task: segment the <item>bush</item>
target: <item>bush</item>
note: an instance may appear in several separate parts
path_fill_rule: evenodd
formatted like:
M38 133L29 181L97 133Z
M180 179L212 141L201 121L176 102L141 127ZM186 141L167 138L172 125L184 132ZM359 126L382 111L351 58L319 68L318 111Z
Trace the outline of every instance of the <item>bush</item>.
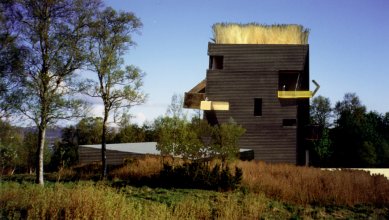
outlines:
M175 167L165 164L160 174L160 181L164 187L186 188L207 189L213 190L226 191L236 189L239 185L242 179L243 172L241 168L235 167L235 173L232 173L229 167L222 167L218 164L211 167L206 164L202 163L187 163Z

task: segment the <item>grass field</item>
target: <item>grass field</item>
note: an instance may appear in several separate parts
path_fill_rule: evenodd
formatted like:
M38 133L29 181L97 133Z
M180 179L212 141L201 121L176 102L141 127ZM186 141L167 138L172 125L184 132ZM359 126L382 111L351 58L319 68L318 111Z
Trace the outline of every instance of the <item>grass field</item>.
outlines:
M82 179L92 179L98 169L98 165L78 167L47 175L47 179L52 181L46 183L45 187L41 187L30 182L33 177L28 175L4 177L0 184L0 219L144 219L389 219L389 181L383 175L372 175L363 171L346 170L324 171L319 169L282 164L268 164L260 162L236 162L232 164L241 167L243 171L243 177L240 187L235 190L226 192L192 189L175 189L153 188L136 184L144 178L156 177L162 168L160 160L154 157L133 160L123 166L110 171L110 181L87 181ZM71 182L61 182L65 180Z
M290 204L271 199L260 193L252 193L239 190L231 192L222 192L188 189L166 189L143 187L134 187L128 186L120 189L112 188L108 183L100 182L59 183L49 184L45 188L29 183L20 184L12 182L0 183L0 219L8 219L99 219L302 219L330 219L334 218L345 219L377 219L381 217L384 219L389 217L388 209L384 207L375 207L366 205L346 206L323 206Z

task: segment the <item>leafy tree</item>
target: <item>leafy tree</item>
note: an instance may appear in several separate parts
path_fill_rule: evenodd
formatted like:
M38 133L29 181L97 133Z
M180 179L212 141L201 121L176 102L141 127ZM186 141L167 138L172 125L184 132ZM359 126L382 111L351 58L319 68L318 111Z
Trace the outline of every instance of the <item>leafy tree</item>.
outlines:
M322 96L317 96L312 100L310 108L310 113L311 123L317 125L321 131L321 136L319 140L315 140L312 142L313 146L313 154L312 159L313 157L312 163L316 165L322 165L323 162L327 161L330 157L332 153L331 142L329 135L329 128L331 124L331 118L333 117L330 99Z
M104 110L102 134L101 142L102 146L102 160L103 166L102 173L102 177L105 178L107 174L106 157L106 140L108 125L108 118L111 111L117 111L124 108L128 108L133 105L143 103L146 97L141 91L142 81L144 74L137 68L133 66L127 66L123 69L123 61L122 56L134 43L131 38L131 33L138 31L142 24L138 18L133 13L127 12L117 12L111 8L107 8L102 11L96 11L93 24L90 26L89 51L88 59L89 65L89 69L97 74L98 81L88 80L85 86L87 94L93 97L98 97L102 99L104 106Z
M36 130L27 131L24 135L23 141L22 148L19 152L21 152L17 155L21 158L22 163L19 165L22 167L30 173L32 173L35 167L35 169L37 169L35 165L38 156L36 153L36 147L38 143L38 139L37 132ZM48 148L47 143L45 142L43 158L44 164L42 165L47 166L50 162L51 156L51 152Z
M183 108L184 99L182 95L174 94L171 99L171 103L168 107L166 114L168 116L173 117L186 119L187 115L184 111Z
M59 141L55 142L52 150L53 152L51 160L51 168L55 170L60 169L74 165L78 162L78 138L77 129L73 126L69 126L69 127L62 129L62 136L61 141Z
M311 103L310 110L311 119L312 123L316 124L324 128L328 128L330 126L330 122L332 115L332 111L330 99L322 96L318 96L313 99Z
M143 123L142 127L142 131L144 135L144 141L147 142L156 142L157 140L157 133L155 127L156 126L152 123L147 121Z
M123 143L140 142L144 142L146 137L146 133L143 127L139 127L138 125L134 124L131 123L131 115L127 113L123 113L119 126L120 126L119 131L115 136L113 142L116 143Z
M346 93L342 101L336 103L334 110L336 117L332 128L328 119L332 117L330 103L328 99L320 96L316 98L312 101L311 114L311 122L323 126L323 134L320 140L313 141L314 149L314 156L318 156L318 161L314 161L316 165L324 166L347 167L385 167L389 166L389 133L388 114L382 115L376 112L367 112L365 107L361 102L358 96L354 93Z
M175 117L168 117L158 118L157 126L158 140L157 149L161 151L162 155L180 156L186 159L194 160L206 157L211 157L216 156L221 158L224 164L230 160L235 159L239 152L239 147L238 143L240 138L244 133L245 129L238 125L233 121L212 127L208 122L195 118L190 122L184 119Z
M20 86L18 92L23 99L17 109L34 122L38 130L37 137L36 183L43 184L44 146L47 126L59 120L68 119L78 114L83 109L81 101L73 98L73 94L79 89L75 85L75 71L84 65L86 46L86 38L88 34L88 25L90 21L90 17L94 14L100 3L96 0L42 0L40 1L30 0L13 1L13 12L12 21L13 27L25 51L25 63L23 72L18 72Z
M224 164L228 161L236 158L239 153L239 143L238 143L241 136L245 133L245 129L239 125L232 119L230 119L228 123L223 123L218 127L216 135L217 135L216 142L217 146L216 147L216 151Z
M361 119L364 113L365 115L366 111L366 107L362 105L362 104L358 96L354 93L346 93L344 96L343 101L338 101L335 105L335 113L338 119L343 115L347 114L351 114L357 117L357 119Z
M165 117L161 117L157 119L154 123L156 132L158 135L157 142L158 140L157 149L161 151L161 154L165 156L170 155L174 157L180 156L185 159L196 159L202 157L201 153L204 151L201 142L198 136L198 128L197 123L190 123L187 119L184 113L182 108L183 104L183 100L182 96L175 94L171 98L171 103L168 107Z
M80 120L76 127L76 135L78 144L82 145L93 144L100 144L101 142L101 136L103 125L103 119L100 117L88 117Z
M0 120L0 163L1 173L5 173L5 171L10 171L12 174L18 166L23 163L23 162L20 156L22 145L23 138L21 132L16 128L12 126L7 122Z
M158 136L158 140L157 149L161 152L162 156L170 155L174 156L178 156L178 148L180 144L184 141L186 141L184 135L187 123L184 119L176 118L178 117L173 118L165 116L167 117L161 117L155 120L156 128Z
M205 157L215 157L217 153L215 149L216 141L215 143L216 138L214 137L218 134L215 133L218 131L217 127L211 126L207 121L202 119L198 117L193 117L190 126L190 130L195 132L196 136L197 136L198 142L196 146L192 151L193 158L197 159Z
M387 135L389 132L389 127L385 122L385 117L376 112L368 112L365 116L363 127L363 132L364 136L363 137L364 141L362 151L361 149L362 158L365 158L365 166L389 166L389 139Z
M331 138L333 142L334 156L334 161L338 166L347 167L357 166L361 166L361 151L364 149L363 144L363 124L364 124L366 108L361 103L358 96L354 93L348 93L344 95L344 100L336 103L335 107L335 111L337 116L337 120L335 122L335 126L332 130L330 134Z
M22 70L24 57L23 56L24 52L22 47L18 43L12 22L11 4L5 0L0 3L0 118L3 118L9 116L13 109L14 101L18 99L18 93L14 92L18 85L16 78L12 72L18 72Z
M125 143L140 142L144 142L145 140L145 136L146 136L145 132L142 127L138 127L140 126L133 124L129 124L122 127L120 128L119 132L115 135L114 142L117 143Z
M7 146L4 146L1 142L0 145L0 175L4 175L8 173L9 173L13 174L15 169L16 169L15 163L16 157L17 159L17 154L15 149L11 147Z
M174 157L180 156L185 159L195 159L199 157L200 148L202 147L201 143L197 136L196 132L188 121L184 119L176 117L170 117L166 116L160 118L156 120L156 132L158 135L158 140L157 149L160 150L163 156L170 155Z
M311 158L311 164L315 166L327 166L328 162L333 155L334 151L332 143L332 140L330 136L330 129L328 128L324 128L321 135L320 139L312 141L313 149L313 154Z

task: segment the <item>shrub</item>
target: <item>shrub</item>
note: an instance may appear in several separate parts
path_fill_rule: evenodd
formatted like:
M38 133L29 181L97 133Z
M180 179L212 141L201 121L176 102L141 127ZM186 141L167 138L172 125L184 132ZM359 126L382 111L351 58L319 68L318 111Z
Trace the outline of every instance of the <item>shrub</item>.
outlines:
M231 172L229 167L222 167L218 164L211 167L206 164L202 163L187 163L175 167L165 164L163 169L160 174L160 180L164 187L186 188L209 189L214 190L225 191L232 190L238 187L242 179L242 171L239 167L235 167L235 173Z

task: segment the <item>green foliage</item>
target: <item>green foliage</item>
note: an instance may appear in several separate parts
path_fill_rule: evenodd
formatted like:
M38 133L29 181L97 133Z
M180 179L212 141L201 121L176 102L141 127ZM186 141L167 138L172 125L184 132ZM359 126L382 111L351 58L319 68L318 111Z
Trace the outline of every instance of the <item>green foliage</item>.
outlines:
M60 141L62 142L56 142L54 145L52 150L53 152L51 160L51 168L55 170L57 170L63 168L67 168L71 166L76 165L78 162L78 146L73 143L68 143L64 142Z
M226 191L236 189L239 185L242 179L242 169L235 167L235 174L233 174L228 166L222 167L217 164L213 167L209 167L209 166L203 163L185 163L185 164L173 167L169 165L165 164L163 169L160 174L160 179L158 182L162 184L164 187L205 189L218 190Z
M76 127L77 131L77 134L78 144L82 145L85 144L97 144L101 143L101 136L103 124L103 119L100 117L88 117L80 120Z
M375 128L376 126L370 119L374 113L366 114L366 107L362 105L358 97L354 94L346 94L343 101L337 103L335 109L338 118L336 121L336 127L331 131L334 147L334 162L342 166L351 167L355 166L360 167L368 166L368 168L377 164L375 152L375 147L373 146L373 142L379 134Z
M322 96L318 96L312 99L310 109L311 123L316 124L324 128L328 128L330 124L330 120L332 116L332 111L330 99Z
M117 143L127 143L140 142L144 142L146 138L146 134L145 130L137 125L133 124L128 124L120 128L119 132L115 135L114 142Z
M21 96L18 92L18 88L19 84L15 73L23 71L23 67L25 60L25 52L26 52L20 43L20 39L17 38L17 32L15 32L12 22L12 7L9 6L13 5L6 1L1 1L0 4L0 120L8 116L16 110L15 106L14 106L21 97Z
M241 136L245 133L245 129L239 125L231 119L228 123L223 123L219 126L221 127L216 127L216 151L217 153L221 158L223 162L230 160L236 159L239 153L239 146L238 142Z
M162 155L166 156L167 155L177 156L181 156L185 158L190 158L193 149L198 149L199 143L195 133L190 129L189 124L186 120L175 117L172 118L168 117L164 117L157 120L156 123L157 124L156 128L158 135L158 139L157 150L160 150Z
M318 161L314 161L314 165L318 165L322 166L327 163L328 163L329 158L331 157L333 153L332 144L329 134L330 131L329 128L324 128L323 131L321 138L318 140L314 140L313 143L313 148L314 152L317 156L318 157Z
M347 93L342 101L337 102L334 109L336 117L335 122L333 127L329 127L328 118L332 116L330 104L328 98L320 97L314 98L311 109L311 118L313 122L324 126L322 139L313 142L314 153L318 156L318 161L314 161L314 165L342 167L389 167L389 132L388 113L382 115L376 112L367 112L365 107L361 102L358 96L354 93Z
M20 156L22 145L22 136L19 131L8 123L0 120L0 174L13 173L17 166L22 163Z
M102 176L104 179L107 175L106 157L107 129L107 122L109 115L112 110L119 116L119 111L126 111L133 105L144 103L146 99L146 95L141 90L143 83L144 73L138 68L131 65L123 67L123 55L134 43L131 38L131 33L138 31L142 25L139 19L131 12L118 12L109 7L102 10L96 10L89 28L88 37L88 47L89 51L87 57L88 65L88 69L96 73L98 80L92 79L88 79L80 85L84 93L92 97L97 97L101 98L104 105L102 134L101 137L103 165Z
M161 151L162 155L180 156L185 159L190 159L195 160L207 157L220 157L224 163L225 162L235 159L239 152L239 148L238 141L245 131L246 130L232 121L213 127L205 121L196 118L189 122L184 119L177 118L163 117L156 121L157 126L158 140L157 149Z
M25 168L29 170L36 169L36 165L37 155L36 151L38 144L38 139L37 132L35 131L31 131L24 134L22 154L21 157L22 157L24 162L22 164ZM48 165L50 162L51 156L51 152L48 147L47 143L45 143L43 155L44 159L44 165Z
M161 151L161 154L165 156L168 155L175 157L179 156L185 159L195 160L216 157L220 157L224 163L225 162L236 158L239 152L238 142L241 136L245 133L245 129L238 125L231 119L228 123L224 123L218 126L211 126L208 122L197 117L193 117L191 121L188 121L185 114L182 109L183 103L183 98L173 94L171 105L168 108L167 114L165 117L161 117L155 120L154 125L155 131L157 135L157 149Z
M4 175L7 174L7 171L11 173L13 173L13 171L15 168L15 161L17 157L17 155L16 150L10 147L7 147L3 146L0 142L0 175Z
M22 71L11 71L18 84L16 92L20 98L12 105L28 119L35 123L38 131L38 144L36 145L38 157L36 168L37 182L43 185L43 177L45 134L47 127L59 120L63 120L82 115L85 109L84 102L73 95L80 89L76 86L75 70L79 69L84 65L85 59L88 26L91 17L100 4L99 0L51 0L33 1L28 0L24 1L8 1L11 9L8 17L12 32L17 34L16 38L23 51L19 50L25 60Z

